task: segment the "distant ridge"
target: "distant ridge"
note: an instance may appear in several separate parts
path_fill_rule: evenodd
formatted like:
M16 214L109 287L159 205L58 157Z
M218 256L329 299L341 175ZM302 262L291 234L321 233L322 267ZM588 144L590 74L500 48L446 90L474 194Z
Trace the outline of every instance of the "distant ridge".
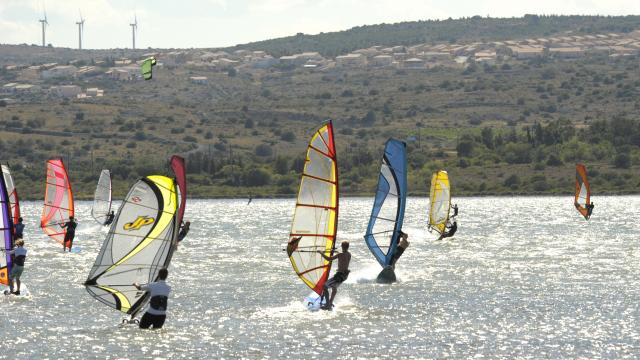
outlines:
M630 32L640 27L640 16L584 16L526 15L520 18L487 18L476 16L469 18L419 21L360 26L344 31L307 35L300 33L292 36L237 45L223 49L227 51L244 49L251 50L263 50L275 56L280 56L309 51L316 51L327 57L334 57L354 50L378 45L387 46L442 42L451 42L496 41L519 38L548 36L569 31L575 34L585 34L609 32Z

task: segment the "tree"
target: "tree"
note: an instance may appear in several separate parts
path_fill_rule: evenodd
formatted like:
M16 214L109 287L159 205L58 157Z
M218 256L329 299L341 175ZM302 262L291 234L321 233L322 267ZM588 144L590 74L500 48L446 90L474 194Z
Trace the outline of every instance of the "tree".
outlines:
M618 153L615 158L614 161L614 165L616 168L629 169L631 165L631 160L630 156L626 153Z
M471 157L473 152L474 146L474 142L471 136L465 134L461 138L456 148L459 157Z
M248 186L254 187L255 186L262 186L269 185L271 181L271 175L266 171L262 169L257 168L253 168L248 170L244 174L244 183Z
M494 140L492 128L486 127L482 129L481 134L482 141L485 146L490 149L494 149L494 144L493 140Z

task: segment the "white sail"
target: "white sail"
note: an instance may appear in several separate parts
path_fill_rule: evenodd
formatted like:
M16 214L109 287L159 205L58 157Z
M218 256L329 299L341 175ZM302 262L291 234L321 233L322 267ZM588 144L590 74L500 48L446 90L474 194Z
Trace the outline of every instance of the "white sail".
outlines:
M112 198L111 178L109 170L102 170L95 192L93 205L91 213L95 220L101 224L105 223L108 214L111 210Z

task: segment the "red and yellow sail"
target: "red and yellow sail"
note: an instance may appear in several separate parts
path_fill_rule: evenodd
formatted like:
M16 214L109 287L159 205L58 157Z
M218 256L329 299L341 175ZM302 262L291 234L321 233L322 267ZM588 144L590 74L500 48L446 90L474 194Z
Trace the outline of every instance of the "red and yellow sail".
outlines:
M323 258L317 251L321 251L328 256L332 256L335 245L338 214L338 171L334 138L332 123L329 121L317 130L313 136L308 147L293 219L287 252L292 265L296 273L305 284L318 294L322 294L324 284L327 280L331 269L331 262Z

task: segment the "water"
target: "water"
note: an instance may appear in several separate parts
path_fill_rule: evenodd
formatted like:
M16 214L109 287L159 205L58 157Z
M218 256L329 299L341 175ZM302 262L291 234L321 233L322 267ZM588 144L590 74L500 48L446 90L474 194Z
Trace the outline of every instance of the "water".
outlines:
M167 322L162 331L142 331L133 326L120 326L123 315L91 298L82 286L106 232L90 218L90 202L77 203L77 216L80 221L75 243L83 249L79 254L62 254L62 247L45 237L37 225L41 210L41 203L28 202L23 205L29 254L23 279L33 294L30 299L1 296L0 330L6 343L0 358L151 358L353 358L357 357L462 358L608 358L637 357L640 352L639 296L640 257L637 228L640 217L640 197L596 197L593 219L588 223L576 213L572 197L460 198L459 232L453 241L433 241L436 236L425 231L426 198L410 198L405 225L411 245L397 264L398 284L379 285L373 281L380 269L362 240L373 199L363 198L341 200L338 240L351 240L353 257L350 278L339 288L335 312L307 312L301 301L310 291L296 278L284 251L295 200L255 200L248 206L245 200L193 200L188 203L187 216L192 222L190 234L173 258L169 279L173 288Z

